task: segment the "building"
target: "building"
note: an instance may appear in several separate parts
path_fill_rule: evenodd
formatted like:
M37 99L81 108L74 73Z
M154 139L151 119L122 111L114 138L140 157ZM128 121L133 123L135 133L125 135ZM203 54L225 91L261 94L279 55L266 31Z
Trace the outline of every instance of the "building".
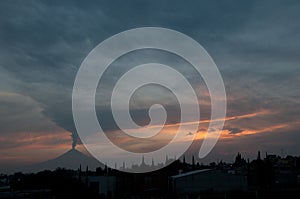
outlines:
M224 192L238 190L247 190L247 180L246 176L230 174L219 170L209 169L203 169L201 170L197 170L172 176L171 176L170 180L170 184L172 188L172 191L179 195L189 194L193 194L202 192L207 191Z
M95 193L96 191L99 195L103 195L107 197L114 197L114 193L116 192L116 177L114 176L87 176L86 178L86 182L89 188L90 187Z

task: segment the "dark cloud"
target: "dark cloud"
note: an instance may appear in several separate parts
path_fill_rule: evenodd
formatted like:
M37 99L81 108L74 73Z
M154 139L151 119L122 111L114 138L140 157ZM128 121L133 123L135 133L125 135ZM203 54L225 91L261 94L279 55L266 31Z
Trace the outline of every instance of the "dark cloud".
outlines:
M194 134L192 132L188 132L187 135L188 136L190 136Z
M24 133L29 132L43 132L47 133L51 132L56 133L59 129L53 122L43 115L42 110L43 112L43 105L29 97L14 93L0 92L0 116L1 114L0 121L1 124L0 129L1 135L14 136L15 133L24 132Z
M243 132L243 130L238 128L230 128L226 129L226 128L223 130L227 130L231 133L229 134L237 134Z

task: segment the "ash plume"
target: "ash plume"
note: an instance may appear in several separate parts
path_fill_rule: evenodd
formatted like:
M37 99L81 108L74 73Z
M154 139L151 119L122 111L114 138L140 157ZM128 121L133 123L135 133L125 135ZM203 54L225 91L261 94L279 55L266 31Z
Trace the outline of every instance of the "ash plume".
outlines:
M72 139L72 149L75 149L76 146L78 141L78 137L77 133L73 132L72 133L71 135Z

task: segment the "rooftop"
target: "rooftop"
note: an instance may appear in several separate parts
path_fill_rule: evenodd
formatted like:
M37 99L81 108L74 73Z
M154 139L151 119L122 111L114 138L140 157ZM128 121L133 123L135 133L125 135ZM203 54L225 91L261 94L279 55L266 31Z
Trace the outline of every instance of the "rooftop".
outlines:
M200 169L202 170L197 170L193 171L180 174L172 176L170 177L173 178L178 178L187 176L196 174L206 172L211 170L213 169Z

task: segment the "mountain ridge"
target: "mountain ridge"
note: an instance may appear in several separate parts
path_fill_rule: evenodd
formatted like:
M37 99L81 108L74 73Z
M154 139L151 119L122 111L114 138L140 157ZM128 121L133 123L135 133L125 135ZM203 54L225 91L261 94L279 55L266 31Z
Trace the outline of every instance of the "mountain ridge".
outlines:
M104 165L98 161L98 160L93 157L88 156L77 150L73 148L68 151L57 157L40 163L38 163L29 167L28 170L32 172L35 172L47 169L50 170L54 170L58 168L63 168L76 170L77 169L81 166L82 168L86 168L87 167L92 170L94 170L98 167L104 168Z

